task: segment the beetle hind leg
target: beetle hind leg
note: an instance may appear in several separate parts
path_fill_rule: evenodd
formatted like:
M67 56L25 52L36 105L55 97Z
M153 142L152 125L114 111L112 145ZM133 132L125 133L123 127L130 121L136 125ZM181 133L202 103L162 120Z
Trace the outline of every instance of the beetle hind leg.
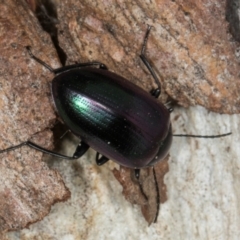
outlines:
M100 153L98 152L97 151L96 158L96 163L99 167L100 166L104 164L108 161L110 160L106 157L104 156L102 156L100 158Z

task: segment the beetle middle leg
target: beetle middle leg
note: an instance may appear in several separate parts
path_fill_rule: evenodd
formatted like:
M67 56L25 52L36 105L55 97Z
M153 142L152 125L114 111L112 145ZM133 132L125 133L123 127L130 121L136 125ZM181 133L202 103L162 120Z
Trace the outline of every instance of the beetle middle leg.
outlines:
M160 96L161 90L161 84L153 68L148 60L145 55L145 52L146 46L150 31L152 27L153 26L148 25L148 27L145 35L143 44L141 52L140 57L144 64L148 69L155 81L158 87L150 92L153 97L158 98Z

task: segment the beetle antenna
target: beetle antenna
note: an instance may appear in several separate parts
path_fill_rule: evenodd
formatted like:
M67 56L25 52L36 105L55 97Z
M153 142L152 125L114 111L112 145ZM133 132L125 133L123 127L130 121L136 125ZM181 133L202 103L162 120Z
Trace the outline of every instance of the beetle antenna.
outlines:
M152 166L153 171L154 181L155 181L156 195L156 201L157 209L154 221L152 222L156 223L157 222L158 214L159 216L160 204L160 193L158 184L156 176L155 168L153 167Z
M232 132L230 132L228 133L216 135L200 135L184 134L174 134L171 136L178 137L185 137L200 138L218 138L227 136L232 134Z
M50 71L54 73L55 73L54 69L43 61L42 60L38 58L34 55L33 54L31 51L31 47L30 46L26 46L26 48L31 58L33 59L45 67Z

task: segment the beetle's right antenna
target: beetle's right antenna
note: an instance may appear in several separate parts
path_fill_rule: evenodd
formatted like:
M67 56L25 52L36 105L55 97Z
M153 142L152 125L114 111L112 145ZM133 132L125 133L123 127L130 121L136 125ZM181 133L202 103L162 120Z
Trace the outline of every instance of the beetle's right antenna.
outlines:
M232 134L232 132L230 132L228 133L216 135L200 135L184 134L174 134L171 136L178 137L185 137L200 138L218 138L227 136Z
M140 56L141 59L150 72L156 83L158 87L157 88L152 90L151 93L154 97L158 98L160 96L161 90L161 84L153 68L148 60L145 55L145 52L146 46L150 31L152 27L153 26L148 25L148 27L145 35L143 44Z

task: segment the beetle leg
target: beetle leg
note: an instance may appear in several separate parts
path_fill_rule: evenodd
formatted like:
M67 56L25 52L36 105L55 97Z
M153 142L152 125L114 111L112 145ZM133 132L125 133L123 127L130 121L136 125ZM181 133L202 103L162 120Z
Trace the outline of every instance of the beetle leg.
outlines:
M99 155L99 152L97 152L96 157L96 164L99 166L103 165L105 163L109 160L107 157L103 156L99 157L100 153Z
M148 27L145 35L143 44L141 52L140 57L144 64L148 69L155 81L158 87L150 92L155 98L158 98L161 92L161 84L153 68L148 60L145 55L145 52L146 46L150 31L152 27L153 26L148 25Z
M44 153L60 158L69 160L73 160L79 158L88 150L89 146L86 144L82 142L78 145L74 154L72 155L74 156L69 156L63 155L59 153L54 152L44 148L30 141L26 141L18 145L11 147L8 148L3 150L0 150L0 154L4 152L6 152L14 150L23 146L28 146Z

